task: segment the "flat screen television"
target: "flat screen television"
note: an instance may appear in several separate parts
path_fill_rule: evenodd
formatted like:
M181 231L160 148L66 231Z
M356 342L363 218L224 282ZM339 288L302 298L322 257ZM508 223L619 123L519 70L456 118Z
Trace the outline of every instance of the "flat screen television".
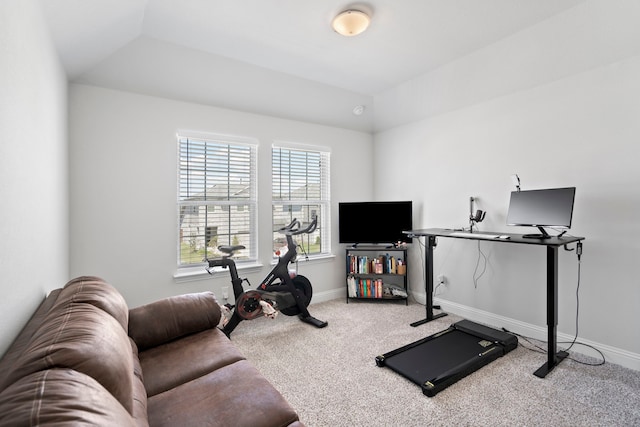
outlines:
M536 227L540 230L541 234L527 234L522 237L529 238L549 238L550 236L544 229L544 227L569 229L571 227L576 187L568 187L566 188L542 189L538 190L516 191L512 192L511 194L507 218L507 225Z
M339 242L349 244L393 244L400 241L405 242L411 242L403 232L413 228L412 217L412 201L373 201L371 202L351 202L339 203Z

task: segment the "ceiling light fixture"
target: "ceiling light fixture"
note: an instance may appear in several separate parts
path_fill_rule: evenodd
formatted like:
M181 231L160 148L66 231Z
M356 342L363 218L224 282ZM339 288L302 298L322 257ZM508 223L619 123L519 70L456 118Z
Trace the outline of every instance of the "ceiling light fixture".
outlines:
M355 36L365 31L369 25L370 21L369 15L359 10L352 10L354 9L344 11L339 14L333 19L332 24L333 29L338 33L344 36Z

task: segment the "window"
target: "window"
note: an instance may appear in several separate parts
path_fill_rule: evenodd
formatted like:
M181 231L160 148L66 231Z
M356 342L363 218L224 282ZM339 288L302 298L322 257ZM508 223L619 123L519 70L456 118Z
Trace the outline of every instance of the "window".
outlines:
M257 256L256 231L257 204L256 187L256 159L257 143L247 138L211 135L188 135L181 132L178 136L178 196L179 252L178 267L185 267L202 264L206 258L220 255L217 250L218 245L243 245L247 248L238 252L236 258L239 262L256 260Z
M330 254L330 209L329 162L330 154L328 150L291 147L275 144L272 149L272 215L273 229L277 230L291 222L294 218L299 220L303 225L309 223L316 215L318 219L318 227L314 233L295 236L295 239L308 256ZM286 247L286 241L283 235L274 230L273 240L274 254Z

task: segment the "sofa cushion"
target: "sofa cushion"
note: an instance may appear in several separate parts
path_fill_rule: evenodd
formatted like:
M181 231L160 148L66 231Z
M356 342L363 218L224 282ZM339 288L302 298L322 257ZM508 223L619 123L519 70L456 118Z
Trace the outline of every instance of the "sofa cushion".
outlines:
M86 303L71 303L56 306L48 313L39 329L33 335L21 358L14 364L12 372L7 375L6 383L10 384L27 375L52 368L67 368L76 370L92 377L101 384L131 413L133 405L132 401L134 368L132 358L132 349L129 338L117 320L109 314L94 305Z
M58 296L53 309L71 304L83 303L90 304L104 311L116 319L126 332L128 329L128 307L124 298L114 287L107 283L103 279L93 276L81 276L70 281L66 284Z
M13 371L27 348L33 336L39 328L50 309L54 304L61 289L56 289L50 293L42 302L4 355L0 360L0 391L10 384L7 380L9 376Z
M118 401L94 379L79 372L67 369L54 369L32 373L22 378L0 393L0 427L11 426L61 425L144 426L148 425L146 419L134 420Z
M148 423L147 418L147 395L144 383L144 379L142 369L139 360L137 347L134 341L130 337L129 339L132 351L133 371L133 380L132 401L133 407L131 413L137 424L141 425Z
M199 377L227 365L245 358L220 329L212 328L183 338L139 353L140 361L144 375L146 388L148 396L152 396Z
M176 296L168 298L129 310L129 334L135 341L140 351L163 344L181 337L216 327L220 321L221 311L213 292L203 292Z
M298 417L294 410L276 389L245 359L221 368L204 376L149 398L149 423L153 426L225 426L279 427L296 423Z

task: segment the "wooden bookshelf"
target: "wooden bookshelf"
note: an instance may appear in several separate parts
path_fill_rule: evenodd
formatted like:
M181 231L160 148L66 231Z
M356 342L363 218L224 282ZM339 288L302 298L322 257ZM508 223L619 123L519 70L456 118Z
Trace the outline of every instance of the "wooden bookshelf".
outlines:
M373 300L404 300L408 306L407 263L407 247L398 247L390 248L379 246L359 246L346 248L346 270L347 304L350 299Z

